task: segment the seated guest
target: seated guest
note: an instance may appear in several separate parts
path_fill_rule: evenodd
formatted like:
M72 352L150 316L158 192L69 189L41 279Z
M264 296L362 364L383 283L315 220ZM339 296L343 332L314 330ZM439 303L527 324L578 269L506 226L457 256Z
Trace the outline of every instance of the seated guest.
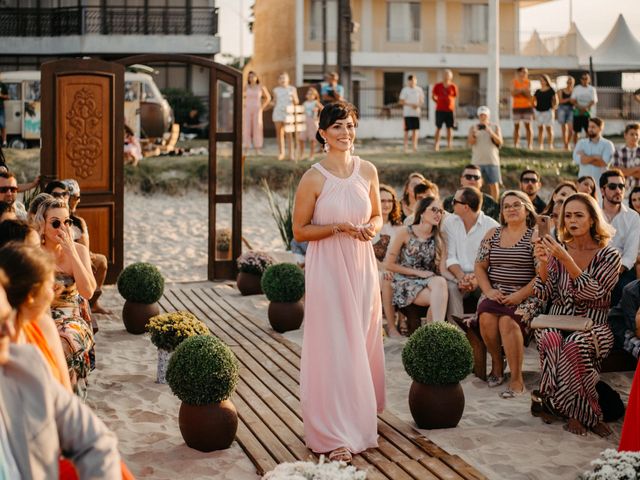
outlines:
M396 198L395 190L391 187L381 183L379 189L380 190L381 212L383 220L383 225L381 231L373 238L372 242L380 273L380 282L384 315L387 322L387 332L389 337L397 337L401 336L396 326L396 317L392 302L393 291L391 282L393 278L393 274L385 270L383 263L389 246L398 229L402 226L400 205Z
M620 301L609 311L608 321L614 336L614 348L627 350L638 359L640 355L640 280L636 280L629 283L623 288L623 292Z
M105 255L97 253L91 252L90 247L89 231L84 219L76 214L78 204L80 203L80 188L78 182L73 179L62 180L69 192L69 204L70 217L73 222L72 228L76 235L75 240L79 243L83 244L90 252L90 256L93 273L97 283L96 290L93 296L89 301L92 313L105 314L111 313L106 310L98 303L106 277L108 268L108 261Z
M536 282L533 290L539 298L551 303L549 315L572 315L590 318L594 324L591 330L570 332L552 328L536 330L535 334L539 353L542 373L539 391L532 392L532 414L545 417L553 415L568 419L565 429L574 434L585 435L589 429L602 436L608 436L612 430L604 423L596 389L602 360L609 354L615 340L607 321L612 291L617 281L620 267L620 255L616 249L608 245L612 234L595 200L586 194L578 193L565 199L563 213L560 219L559 237L562 243L557 242L549 235L536 241L534 252L538 261Z
M438 186L429 180L426 179L422 182L417 184L414 188L414 197L417 202L422 199L430 196L439 199L439 190ZM405 226L409 226L413 224L414 217L413 213L404 219L403 223Z
M14 204L2 201L0 204L0 222L7 220L13 220L17 219L15 208Z
M384 268L388 271L394 273L393 284L393 304L399 308L403 308L412 304L430 307L428 316L435 321L444 321L448 297L446 279L438 274L446 271L445 262L446 257L445 246L440 230L441 222L444 213L438 200L432 197L420 200L416 206L414 224L408 227L399 229L390 244L384 263Z
M0 288L0 377L2 386L0 393L0 448L3 457L0 466L1 478L42 480L59 478L59 457L61 450L72 460L80 478L120 479L121 475L120 457L117 448L117 439L95 414L54 379L40 352L31 345L9 344L15 334L14 314L7 300L4 289ZM7 284L6 278L0 283Z
M480 167L470 164L465 166L460 177L460 188L467 187L474 187L481 191L483 182ZM484 214L498 221L500 212L498 203L489 195L483 193L482 208ZM445 210L450 213L453 213L453 201L454 195L450 195L443 200L443 205Z
M613 156L612 168L617 168L624 174L627 179L627 190L630 191L634 188L640 186L640 123L631 123L625 126L624 135L625 144L617 148Z
M125 165L130 164L136 167L143 156L142 147L139 140L136 136L134 132L129 126L125 125L124 128L124 149L123 158Z
M403 222L409 215L413 214L416 202L414 195L414 190L415 186L425 181L425 177L421 174L417 172L412 172L408 177L403 188L403 192L401 200L402 218Z
M549 216L552 214L554 207L555 203L559 201L560 199L564 199L573 194L578 192L576 186L573 182L567 181L563 181L558 184L552 192L551 199L542 213Z
M44 193L46 193L57 199L64 200L68 205L69 194L68 187L61 181L55 180L50 182L45 186Z
M640 215L633 210L627 208L623 203L625 188L625 178L621 171L617 169L604 171L600 178L600 188L603 201L602 208L605 218L611 226L615 229L615 233L611 241L610 246L618 250L621 256L620 277L612 293L612 305L616 305L620 299L623 287L628 283L636 279L635 265L640 247Z
M36 230L27 222L20 220L7 220L0 223L0 247L1 247L10 242L16 241L20 243L24 243L31 246L40 246L40 238Z
M547 204L542 200L538 194L542 185L539 174L534 170L529 169L523 171L520 176L520 190L527 194L535 209L537 214L540 214L545 208Z
M538 302L532 297L535 274L532 239L536 220L536 214L533 206L527 195L519 191L512 190L504 193L501 200L500 226L488 231L482 242L476 259L475 272L478 284L483 294L478 304L477 311L481 335L492 360L492 369L487 381L489 387L495 387L503 383L505 376L501 347L503 346L511 373L509 387L499 395L503 398L514 398L526 392L522 374L525 340L529 335L529 322Z
M628 200L629 209L635 211L640 215L640 186L635 186L631 191L629 195ZM639 255L636 261L635 267L636 273L636 277L640 279L640 250Z
M36 223L42 239L41 249L55 258L55 281L57 294L52 303L51 313L62 339L72 384L75 392L82 396L86 395L86 382L91 366L90 357L94 343L90 319L83 310L80 297L89 298L93 295L96 284L91 268L89 253L86 247L73 241L70 227L72 223L66 203L56 198L43 202L39 207L36 216Z
M33 199L29 205L28 216L27 220L30 222L34 222L36 213L38 208L41 203L47 199L54 198L50 194L44 193L40 193Z
M597 200L597 189L594 177L588 176L583 176L579 177L576 185L578 193L585 193L591 196Z
M446 267L454 278L448 281L448 297L447 320L452 323L453 317L461 318L464 312L463 299L471 295L478 299L481 293L474 271L475 261L481 241L489 230L499 225L496 221L484 214L481 210L483 196L476 187L465 187L457 190L453 200L453 214L446 217L443 221L443 230L447 244L447 254Z
M16 215L20 219L26 219L26 210L23 204L17 200L18 186L17 179L13 173L5 171L0 171L0 202L6 202L14 206Z
M554 238L559 242L558 234L560 218L562 211L564 199L560 198L558 201L554 202L553 210L550 215L552 223L552 228L551 233Z

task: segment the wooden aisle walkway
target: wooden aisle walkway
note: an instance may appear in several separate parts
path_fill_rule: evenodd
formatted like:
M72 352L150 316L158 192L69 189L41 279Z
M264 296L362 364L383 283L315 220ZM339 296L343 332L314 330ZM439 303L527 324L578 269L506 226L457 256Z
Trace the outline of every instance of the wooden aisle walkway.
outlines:
M176 285L166 290L160 304L164 311L188 310L207 324L213 333L230 346L240 362L240 378L237 390L232 399L237 408L240 419L237 440L256 466L259 476L274 468L279 463L318 458L304 445L299 396L300 347L269 328L266 320L242 313L234 304L234 297L224 294L230 287L199 283ZM378 415L379 447L353 457L354 466L368 471L367 479L417 480L440 479L485 479L483 475L456 455L451 455L424 437L412 427L389 412Z

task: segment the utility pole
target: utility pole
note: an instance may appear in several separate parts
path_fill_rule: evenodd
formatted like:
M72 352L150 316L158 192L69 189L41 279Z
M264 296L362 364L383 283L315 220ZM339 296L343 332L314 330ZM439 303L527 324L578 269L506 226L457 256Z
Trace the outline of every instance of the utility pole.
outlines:
M322 71L323 79L328 70L328 64L327 41L327 0L322 0L322 63Z
M337 55L338 71L340 78L340 82L344 88L344 98L351 101L352 90L351 71L351 41L352 21L350 0L338 0L337 50Z

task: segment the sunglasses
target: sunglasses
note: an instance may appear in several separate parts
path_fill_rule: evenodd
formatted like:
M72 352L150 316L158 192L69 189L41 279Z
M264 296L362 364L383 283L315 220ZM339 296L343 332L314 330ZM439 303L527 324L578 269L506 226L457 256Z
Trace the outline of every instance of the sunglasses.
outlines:
M67 218L62 222L58 219L54 219L50 224L54 229L58 229L61 227L62 223L64 223L65 226L70 227L74 224L73 223L71 219Z
M61 192L52 192L51 195L55 198L60 198L69 197L69 193L68 191L65 191Z
M453 197L452 201L454 205L457 204L463 205L467 205L467 203L463 201L458 200L454 198Z
M472 180L477 181L481 179L481 175L465 174L462 176L467 180Z
M437 214L443 214L444 212L445 211L441 208L435 207L430 207L429 209L432 213Z
M612 191L613 191L617 190L615 189L624 190L625 186L625 184L623 183L609 183L608 185L607 183L607 188Z
M538 179L536 178L526 177L522 179L521 182L526 184L527 183L537 183L538 181Z
M6 193L8 192L17 193L18 189L18 187L12 186L3 186L5 187L0 187L0 193Z

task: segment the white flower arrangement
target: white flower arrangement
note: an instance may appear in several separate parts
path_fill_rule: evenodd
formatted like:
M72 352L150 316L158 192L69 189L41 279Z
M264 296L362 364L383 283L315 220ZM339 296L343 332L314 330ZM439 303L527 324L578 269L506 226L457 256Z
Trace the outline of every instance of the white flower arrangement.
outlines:
M634 480L640 478L640 452L626 452L628 451L619 452L614 449L607 449L601 453L601 458L592 461L593 470L585 472L579 477L583 480Z
M318 463L310 462L281 463L275 469L265 474L261 480L366 480L366 471L358 470L355 466L348 465L344 462L325 462L325 456L321 455Z

